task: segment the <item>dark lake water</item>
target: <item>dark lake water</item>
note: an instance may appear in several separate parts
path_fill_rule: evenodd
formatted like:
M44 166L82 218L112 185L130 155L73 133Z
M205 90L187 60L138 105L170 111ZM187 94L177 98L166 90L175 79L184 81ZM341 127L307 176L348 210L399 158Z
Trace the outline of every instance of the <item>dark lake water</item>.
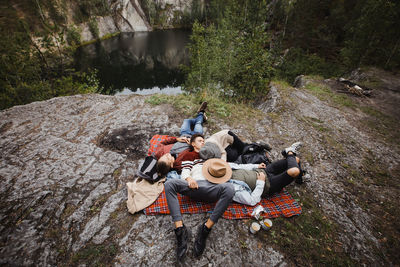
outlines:
M146 32L124 33L110 39L97 42L80 48L76 51L75 58L75 69L85 71L95 68L98 70L98 75L101 85L105 88L105 92L112 94L128 94L132 93L147 94L159 92L170 94L180 93L180 89L185 77L179 67L182 64L189 65L189 55L186 46L189 42L190 31L184 30L164 30L162 31Z

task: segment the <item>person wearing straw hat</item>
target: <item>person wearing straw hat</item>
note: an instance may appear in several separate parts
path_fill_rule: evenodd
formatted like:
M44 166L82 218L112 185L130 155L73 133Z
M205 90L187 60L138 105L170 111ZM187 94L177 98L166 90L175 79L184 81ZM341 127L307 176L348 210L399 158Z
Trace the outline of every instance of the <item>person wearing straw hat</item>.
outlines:
M233 184L226 182L231 178L232 170L228 163L221 159L213 158L206 161L199 159L193 161L193 164L185 166L182 171L181 179L176 179L168 180L165 184L165 191L169 210L175 225L175 233L177 240L177 254L178 260L182 260L185 256L188 246L189 232L183 223L179 202L177 196L178 193L188 196L194 200L210 202L216 202L215 207L207 221L199 226L194 246L194 254L198 257L202 255L206 245L206 240L213 226L217 222L233 199L235 192Z

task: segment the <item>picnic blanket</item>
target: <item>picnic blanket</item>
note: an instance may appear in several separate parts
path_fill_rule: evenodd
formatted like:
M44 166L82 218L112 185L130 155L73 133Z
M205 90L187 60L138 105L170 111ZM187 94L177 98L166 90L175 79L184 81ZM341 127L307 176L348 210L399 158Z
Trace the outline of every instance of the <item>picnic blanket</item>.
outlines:
M165 140L170 136L166 135L155 135L151 138L150 142L150 146L147 153L148 156L152 155L156 150L160 143Z
M274 218L282 216L289 217L301 214L302 210L300 206L285 189L279 193L277 193L266 199L262 199L259 204L264 207L264 212L262 215L267 218ZM178 197L180 204L182 214L187 213L193 214L197 213L210 212L214 209L215 203L200 202L192 200L186 196L178 194ZM251 218L251 214L257 205L255 206L249 206L232 202L223 215L223 218L228 219L240 219ZM145 215L169 214L169 211L164 190L155 202L144 210Z
M289 217L301 214L302 209L299 205L285 189L279 193L275 193L275 194L266 199L262 199L259 204L264 207L264 212L263 216L269 218L275 218L280 216ZM200 202L192 200L186 196L178 194L178 201L179 199L182 214L187 213L195 214L196 213L211 212L216 204L214 203ZM238 219L251 218L251 214L257 205L255 206L249 206L232 202L228 207L223 216L226 219ZM169 214L169 212L164 189L163 191L154 203L145 209L144 212L146 215ZM150 141L150 146L148 151L148 155L154 153L159 143L170 137L167 135L154 135Z

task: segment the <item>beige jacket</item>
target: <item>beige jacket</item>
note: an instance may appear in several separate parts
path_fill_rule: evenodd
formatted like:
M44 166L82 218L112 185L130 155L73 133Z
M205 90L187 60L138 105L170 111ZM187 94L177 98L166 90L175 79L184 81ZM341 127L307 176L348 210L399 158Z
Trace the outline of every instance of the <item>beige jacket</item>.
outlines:
M230 135L228 133L229 130L223 130L214 134L205 140L205 143L210 142L217 144L220 149L221 153L221 159L225 160L226 162L227 157L225 149L228 146L233 143L233 137Z
M133 214L141 210L146 208L156 201L158 197L164 189L164 184L165 178L162 179L152 184L146 180L138 178L131 182L127 183L128 195L127 206L129 213Z

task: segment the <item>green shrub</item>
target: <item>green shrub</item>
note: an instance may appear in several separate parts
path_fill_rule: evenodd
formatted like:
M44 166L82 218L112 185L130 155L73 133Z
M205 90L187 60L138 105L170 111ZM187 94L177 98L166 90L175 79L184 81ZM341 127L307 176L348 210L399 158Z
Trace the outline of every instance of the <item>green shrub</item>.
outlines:
M90 32L92 33L93 37L97 39L98 37L99 39L99 30L97 22L95 18L91 18L93 19L89 20L88 24Z
M101 90L98 80L96 76L96 71L88 74L84 73L75 73L68 76L64 76L53 80L36 81L28 82L20 82L13 87L8 85L0 91L0 109L5 109L17 105L21 105L37 101L47 100L53 97L72 95L79 94L93 93Z
M284 79L291 83L293 82L296 76L301 75L320 75L326 78L331 76L340 75L343 71L343 67L339 63L335 62L329 62L315 54L307 54L307 52L300 48L293 48L289 50L289 51L283 59L283 60L279 65L277 69L277 74L278 78Z
M62 43L62 35L57 39L50 33L33 42L27 30L27 25L22 21L19 22L12 34L2 34L3 38L0 38L0 54L2 55L0 69L0 109L3 109L18 105L26 104L35 101L45 100L53 97L60 96L86 93L100 90L98 81L96 77L96 72L92 72L88 74L75 72L73 69L69 69L67 59L71 56L66 49L62 50L56 48Z
M227 15L227 18L221 18L218 22L218 26L212 25L206 27L196 22L193 26L193 32L191 36L192 43L189 46L191 57L191 63L190 67L186 69L187 77L185 84L185 90L192 92L196 92L207 87L211 89L219 91L223 95L236 100L252 100L261 96L265 96L268 91L268 85L273 75L274 71L270 60L268 50L263 48L268 42L268 36L263 25L258 25L244 30L232 23L233 15Z
M81 36L80 32L77 27L73 26L72 26L68 28L67 27L66 34L66 39L69 45L74 46L76 46L80 44L81 42Z

